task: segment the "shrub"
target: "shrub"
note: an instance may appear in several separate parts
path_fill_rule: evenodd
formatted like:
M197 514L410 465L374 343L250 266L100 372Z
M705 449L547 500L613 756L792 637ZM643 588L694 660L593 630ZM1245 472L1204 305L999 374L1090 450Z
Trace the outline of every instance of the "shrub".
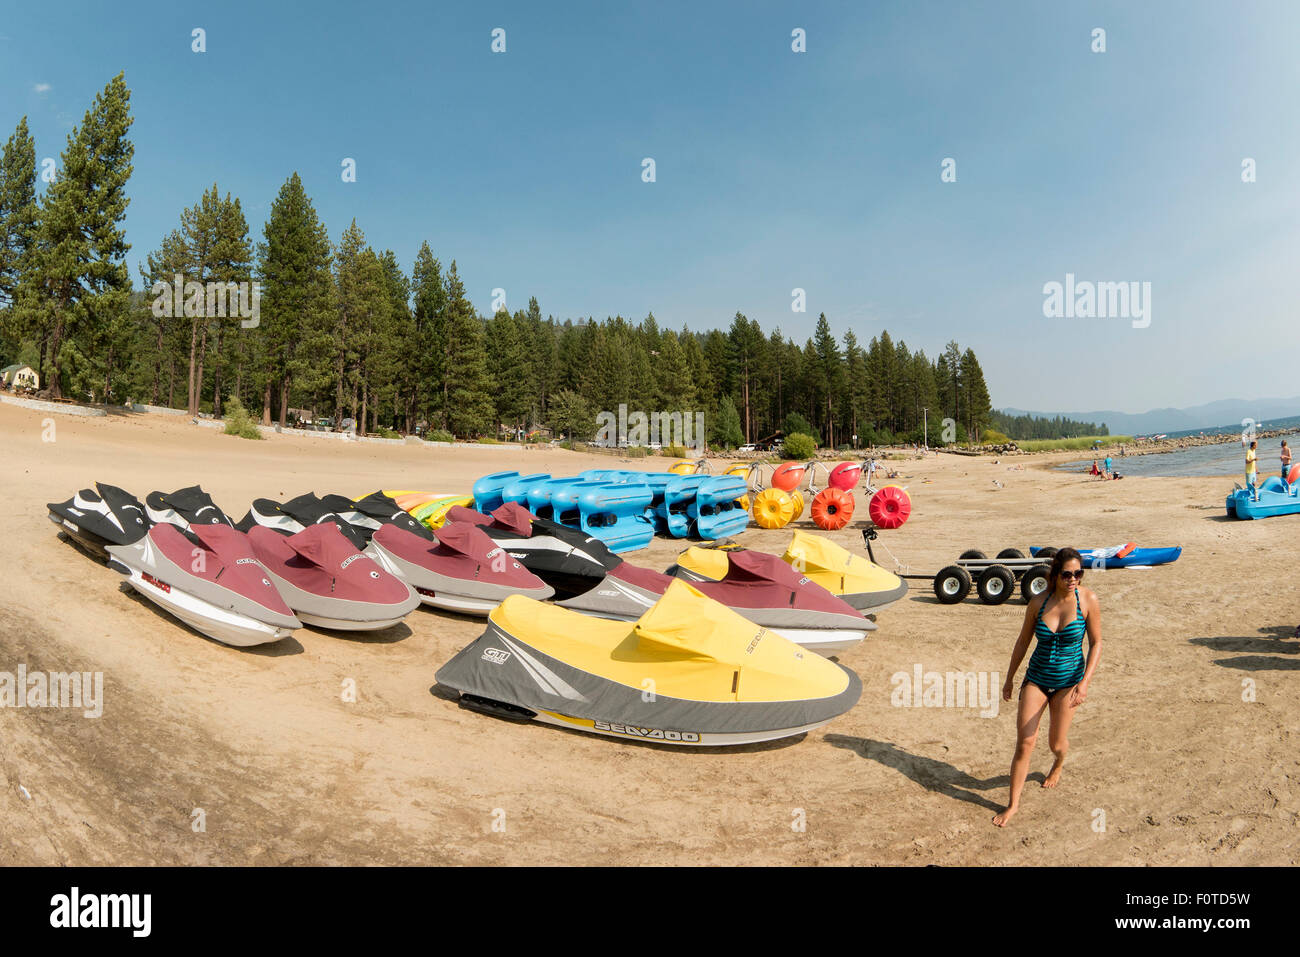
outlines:
M804 435L815 435L815 430L809 421L797 412L792 412L787 414L782 424L782 429L785 435L789 435L797 433Z
M477 440L478 444L493 445L501 444L501 442L494 438L484 436L478 438Z
M397 431L386 427L380 426L374 434L380 437L388 439L398 439L402 437Z
M263 436L255 421L237 396L232 395L228 400L224 420L225 424L224 433L247 439L262 440Z
M687 454L686 448L681 445L669 445L662 448L659 453L660 455L673 458L686 458Z
M1009 438L1001 432L987 427L983 432L981 438L982 444L989 445L1004 445L1009 443Z
M623 450L628 458L642 458L648 456L648 448L641 446L631 446Z
M425 438L427 441L438 442L444 442L449 443L454 442L454 436L448 431L441 429L433 429L426 433Z
M816 439L811 435L795 432L785 437L781 454L784 459L802 460L806 461L814 457L817 449Z

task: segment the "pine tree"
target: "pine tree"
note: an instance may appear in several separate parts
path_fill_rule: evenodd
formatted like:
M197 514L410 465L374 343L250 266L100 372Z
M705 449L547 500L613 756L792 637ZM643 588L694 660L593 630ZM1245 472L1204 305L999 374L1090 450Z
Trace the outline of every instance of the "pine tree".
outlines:
M38 205L36 197L36 178L35 147L24 116L7 142L0 157L0 308L11 306L16 299L19 285L29 278L38 219Z
M961 376L968 433L972 442L979 442L985 425L988 421L991 410L990 399L981 369L973 351L967 347L961 358Z
M411 351L411 371L412 404L417 420L431 421L434 414L445 425L442 401L446 346L446 290L439 260L433 256L427 242L422 243L413 268L412 277L414 338Z
M719 448L730 449L735 448L746 442L737 408L729 395L724 394L720 401L717 413L707 432L710 444Z
M486 354L482 325L465 295L464 287L459 277L454 259L446 275L447 327L444 378L444 409L445 427L456 435L471 436L482 434L491 428L494 411L492 401L493 384L486 367Z
M131 175L134 147L127 135L131 124L130 93L120 72L97 96L80 125L69 134L56 177L43 197L34 247L33 281L22 288L19 308L36 329L41 341L49 340L48 357L42 357L51 392L57 399L63 396L63 363L70 360L84 372L86 355L82 348L101 325L107 326L129 309L130 279L124 257L130 248L121 225L129 202L125 189Z
M291 388L296 381L306 391L316 393L332 380L326 363L333 352L331 346L333 285L330 273L331 250L328 236L304 190L299 176L296 172L283 184L273 205L265 228L265 240L258 248L259 272L264 287L259 329L261 367L259 373L263 389L263 423L270 423L273 390L279 396L279 423L286 423Z

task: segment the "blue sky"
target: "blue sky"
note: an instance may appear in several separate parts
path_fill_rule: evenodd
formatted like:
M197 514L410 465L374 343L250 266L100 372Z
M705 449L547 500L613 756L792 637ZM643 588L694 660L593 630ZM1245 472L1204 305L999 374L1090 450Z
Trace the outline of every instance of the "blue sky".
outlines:
M725 327L737 310L802 342L823 310L839 336L851 328L863 343L884 329L933 357L951 337L979 354L996 405L1046 410L1186 406L1229 397L1300 396L1296 277L1300 272L1300 3L925 3L889 3L788 3L112 4L10 5L0 25L0 139L26 114L41 157L57 155L99 89L121 69L133 94L135 166L127 224L132 270L212 182L240 197L257 239L279 185L297 169L335 240L354 216L374 246L393 249L408 269L423 239L445 263L454 258L480 312L500 286L513 310L535 295L547 315L656 315L662 326ZM1042 286L1070 272L1081 280L1151 282L1151 326L1139 330L1123 319L1045 319ZM192 28L207 30L207 53L191 53ZM807 290L807 313L791 312L792 288ZM1256 160L1258 182L1241 183L1242 158ZM956 159L957 182L939 181L943 158ZM357 160L357 183L341 181L342 158ZM793 28L807 31L807 53L791 52ZM642 158L655 159L657 182L641 182ZM1093 28L1106 29L1106 53L1091 52ZM490 51L495 27L506 29L506 53Z

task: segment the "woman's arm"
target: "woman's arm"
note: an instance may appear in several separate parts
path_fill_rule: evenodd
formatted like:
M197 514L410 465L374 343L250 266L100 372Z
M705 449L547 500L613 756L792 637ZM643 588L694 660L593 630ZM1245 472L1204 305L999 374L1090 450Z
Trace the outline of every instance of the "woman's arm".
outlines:
M1015 676L1025 656L1034 628L1034 621L1037 610L1046 599L1046 594L1036 599L1027 606L1022 628L1013 649L1009 666L1003 689L1003 699L1009 701L1012 694Z
M1074 691L1072 704L1076 706L1086 700L1089 684L1099 663L1101 653L1102 643L1099 601L1094 592L1089 591L1087 598L1087 609L1085 617L1089 648L1084 677Z

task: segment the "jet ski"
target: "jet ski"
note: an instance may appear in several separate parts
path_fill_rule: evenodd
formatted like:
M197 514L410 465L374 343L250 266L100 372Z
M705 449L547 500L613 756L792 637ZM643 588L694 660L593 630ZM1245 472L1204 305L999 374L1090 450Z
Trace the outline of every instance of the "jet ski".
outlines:
M491 517L459 505L451 508L447 515L447 523L466 522L477 525L512 557L553 589L561 600L589 591L603 580L607 571L624 561L599 540L579 530L537 517L517 503L508 502L493 511Z
M748 744L800 734L823 725L853 708L863 690L857 674L739 616L681 580L672 582L661 599L633 623L602 620L518 596L509 597L489 615L487 630L436 673L437 682L459 692L462 707L517 721L531 720L620 739L690 746L718 746Z
M188 533L166 522L154 525L143 538L130 545L109 545L110 566L128 576L129 585L137 592L203 634L228 645L246 647L277 641L292 634L301 624L280 595L266 568L255 558L247 537L224 523L192 524Z
M96 490L82 489L66 502L48 504L48 517L72 539L96 557L106 561L109 557L106 548L110 545L127 545L137 541L147 534L150 525L145 506L131 494L118 487L96 482Z
M334 494L322 496L320 500L322 505L336 514L362 533L368 540L382 525L392 525L415 534L428 542L434 541L433 530L407 512L392 498L380 490L355 500L349 500L345 496Z
M316 524L333 524L359 551L365 548L369 537L359 528L352 525L315 495L309 492L282 503L266 498L255 499L247 514L234 526L246 533L259 526L290 536Z
M435 544L393 525L384 525L376 531L366 552L384 568L414 588L424 603L448 611L484 616L511 594L520 594L539 601L554 596L554 590L513 558L480 528L465 522L446 523L438 532Z
M720 581L689 579L697 590L750 620L802 646L828 655L861 642L877 625L858 610L797 573L777 557L747 550L726 553L731 566ZM589 592L559 603L565 607L606 618L635 620L657 601L675 579L671 567L668 575L624 563L609 571L604 581Z
M149 520L155 524L171 524L184 531L196 525L223 525L233 528L235 523L229 517L200 486L196 485L168 493L154 491L147 496L145 502Z
M266 567L269 577L287 604L302 622L336 630L377 630L395 625L420 603L419 597L409 586L365 555L331 522L325 522L288 536L262 525L255 525L247 534L254 556Z
M802 531L795 531L791 543L782 559L803 575L861 611L873 613L905 596L908 590L906 581L862 556L857 555L821 536Z

